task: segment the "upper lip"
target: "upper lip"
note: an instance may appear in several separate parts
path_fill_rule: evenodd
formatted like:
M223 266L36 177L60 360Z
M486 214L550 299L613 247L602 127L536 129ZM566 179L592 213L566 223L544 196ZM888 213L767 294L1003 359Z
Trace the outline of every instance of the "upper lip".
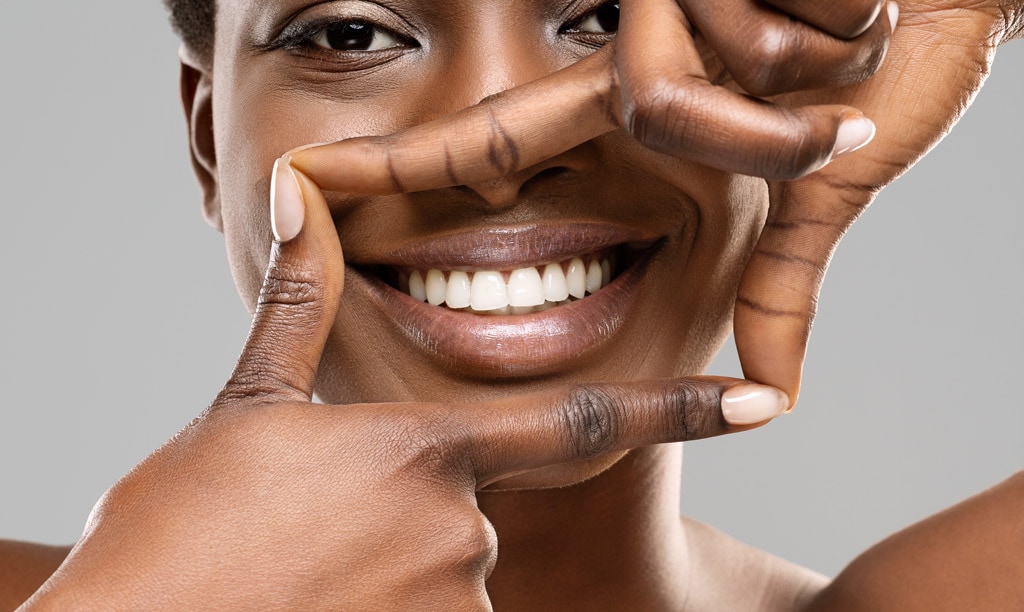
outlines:
M561 261L579 255L628 243L652 243L660 237L650 233L609 223L577 222L498 228L459 230L417 240L374 256L372 262L352 262L426 269L459 270L490 269L513 269Z

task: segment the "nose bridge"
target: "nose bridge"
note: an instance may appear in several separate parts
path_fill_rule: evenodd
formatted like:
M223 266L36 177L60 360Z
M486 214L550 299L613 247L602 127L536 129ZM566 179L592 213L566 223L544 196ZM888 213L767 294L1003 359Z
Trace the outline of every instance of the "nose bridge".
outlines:
M544 76L556 69L540 42L542 24L515 23L521 20L510 7L514 2L482 3L472 22L474 27L472 31L455 39L449 53L447 71L450 85L445 105L453 111L474 105L486 98ZM489 10L483 10L485 4Z
M476 20L477 29L470 35L464 36L452 48L444 69L447 73L444 82L448 85L435 101L435 112L442 114L454 112L476 104L489 97L550 74L559 68L554 57L540 43L540 25L517 24L511 16L496 15L492 11ZM514 206L523 185L551 164L542 164L535 167L483 183L464 185L482 198L481 204L493 210L500 210ZM498 4L508 7L514 3L483 3L493 8ZM537 27L537 32L526 31Z
M431 92L430 119L458 112L488 97L551 74L560 68L559 61L563 61L545 42L544 23L530 21L516 3L523 0L502 1L496 2L475 2L458 31L450 31L440 44L437 69L441 72L435 82L442 85ZM464 185L480 196L482 206L497 211L514 206L524 183L549 166L543 164L498 179Z

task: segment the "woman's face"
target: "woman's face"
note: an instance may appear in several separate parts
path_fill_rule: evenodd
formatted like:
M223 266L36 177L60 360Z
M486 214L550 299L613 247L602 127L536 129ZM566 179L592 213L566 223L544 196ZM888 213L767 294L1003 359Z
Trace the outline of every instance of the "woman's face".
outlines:
M763 181L725 174L649 152L619 131L586 143L544 163L495 182L388 197L328 194L347 264L344 297L322 364L317 393L328 403L465 400L533 390L572 382L644 379L700 373L728 334L736 283L767 209L767 191ZM390 133L446 115L491 95L555 72L591 53L610 40L618 12L600 0L389 0L367 1L239 0L219 4L213 72L213 112L220 211L233 273L243 301L253 310L271 247L268 204L270 173L275 159L288 150L306 144ZM441 293L440 277L452 285L480 275L479 285L522 268L530 288L552 262L565 273L575 259L612 265L610 284L583 299L526 314L479 314L418 301L409 295L408 277L432 277L432 293ZM499 288L479 292L481 308L486 298L501 300ZM561 291L553 266L552 296ZM458 306L459 292L451 288L446 296Z

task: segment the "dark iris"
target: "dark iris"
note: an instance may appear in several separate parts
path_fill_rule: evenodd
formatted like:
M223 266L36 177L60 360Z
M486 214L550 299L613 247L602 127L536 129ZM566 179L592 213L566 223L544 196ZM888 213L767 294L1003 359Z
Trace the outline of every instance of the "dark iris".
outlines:
M619 24L619 2L609 2L598 8L595 15L601 28L607 32L617 32Z
M332 49L344 51L366 51L371 47L376 33L373 25L359 22L350 22L344 24L327 28L325 33L327 41Z

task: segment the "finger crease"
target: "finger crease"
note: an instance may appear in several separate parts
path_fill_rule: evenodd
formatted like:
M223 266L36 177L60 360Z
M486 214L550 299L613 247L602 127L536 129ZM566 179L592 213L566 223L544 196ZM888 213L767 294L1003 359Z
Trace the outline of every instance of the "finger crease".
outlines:
M385 163L388 174L393 187L397 192L402 193L406 192L405 188L398 176L394 166L392 156L389 148L385 148L384 152L385 158Z
M494 114L493 109L489 109L489 119L492 135L489 141L489 157L494 167L504 174L508 174L518 169L520 160L520 153L515 143L508 135ZM507 157L507 163L503 162L502 157ZM499 147L499 140L502 146Z
M790 311L770 308L755 302L742 296L738 296L736 300L736 304L744 306L760 314L770 316L804 319L810 314L802 311Z
M453 186L461 184L455 173L453 159L447 141L444 144L445 168L445 172L447 177Z
M798 264L813 268L816 272L821 269L821 265L817 262L808 258L775 251L770 251L762 249L757 249L755 254L766 258L784 262Z

